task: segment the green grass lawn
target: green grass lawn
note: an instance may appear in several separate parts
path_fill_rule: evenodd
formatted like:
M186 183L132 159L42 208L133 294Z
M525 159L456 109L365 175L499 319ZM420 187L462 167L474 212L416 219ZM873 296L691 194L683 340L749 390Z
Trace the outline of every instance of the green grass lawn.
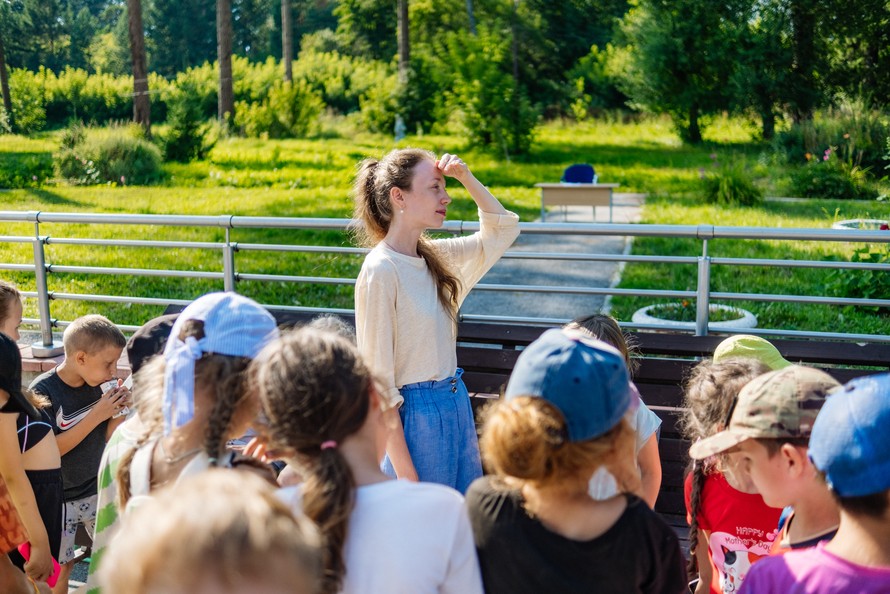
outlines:
M769 195L782 195L788 173L770 158L768 148L751 140L747 127L731 119L715 122L703 146L683 146L665 118L635 122L550 123L540 129L531 154L510 160L470 147L458 136L410 137L397 146L420 146L438 152L459 152L480 180L525 221L535 220L539 212L539 181L558 181L564 167L576 162L593 162L602 181L621 183L621 191L649 193L644 222L663 223L801 227L827 227L835 217L890 216L889 204L810 200L793 204L772 202L752 209L717 208L699 203L698 172L712 163L711 154L744 158ZM380 156L397 145L387 136L327 130L322 139L276 141L233 138L219 142L206 160L187 164L165 164L166 179L161 185L138 187L43 185L38 187L0 192L1 209L26 211L233 215L348 218L351 211L349 188L357 163L366 156ZM221 271L221 254L216 251L179 249L162 251L134 248L49 245L46 257L51 264L165 268ZM222 281L66 274L50 274L51 291L188 299L207 291L222 288ZM758 314L762 326L823 330L842 330L888 334L888 314L792 305L741 304ZM240 252L237 257L238 272L354 278L360 265L360 256ZM712 290L822 294L825 275L795 272L786 276L767 269L743 269L744 274L714 268ZM352 308L351 286L242 282L238 290L263 302L316 307ZM224 240L224 229L91 226L43 224L40 232L54 237L128 238L216 242ZM852 247L845 244L774 245L770 242L712 241L711 255L849 259ZM33 137L0 136L0 171L45 168L58 144L59 132ZM69 320L84 313L98 311L123 324L139 324L162 310L158 307L57 300L51 304L54 318ZM655 267L628 265L621 287L691 289L695 283L695 267ZM235 229L231 234L233 241L296 244L351 245L348 237L339 232ZM699 241L639 238L633 252L699 255ZM452 181L451 220L475 219L475 209L466 193ZM1 262L31 263L30 245L0 243ZM625 321L642 300L615 298L614 313ZM31 235L32 224L4 224L2 235ZM33 291L33 275L7 271L2 275ZM27 300L25 317L36 316L33 301Z

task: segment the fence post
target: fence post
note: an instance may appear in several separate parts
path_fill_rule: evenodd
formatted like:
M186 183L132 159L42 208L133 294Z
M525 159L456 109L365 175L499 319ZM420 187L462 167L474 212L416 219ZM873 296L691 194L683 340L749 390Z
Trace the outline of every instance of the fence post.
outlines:
M708 334L709 308L710 258L707 254L708 240L704 238L703 243L703 252L702 256L698 258L698 276L696 306L696 317L695 336L705 336Z
M41 342L31 344L32 357L43 358L56 357L64 352L62 343L54 340L52 330L53 325L49 305L49 294L47 282L47 271L44 248L47 238L39 235L39 223L35 223L35 237L32 242L34 255L35 273L35 278L41 334Z
M225 243L222 248L224 281L224 290L227 291L235 292L236 277L234 256L237 246L230 242L230 228L225 228Z

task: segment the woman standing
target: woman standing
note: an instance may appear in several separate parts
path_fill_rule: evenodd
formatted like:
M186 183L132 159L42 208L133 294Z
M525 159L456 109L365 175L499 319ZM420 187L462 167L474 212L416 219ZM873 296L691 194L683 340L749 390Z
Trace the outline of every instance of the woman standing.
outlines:
M481 465L472 410L456 359L457 310L469 292L518 236L518 216L507 211L457 156L445 153L439 160L430 152L418 149L401 149L390 152L381 160L368 159L361 163L354 187L355 205L354 218L364 224L357 232L359 242L373 248L366 258L356 284L355 295L357 338L360 351L382 380L382 394L388 431L383 469L389 475L450 485L463 493L474 479L481 476ZM445 189L445 176L456 178L467 190L479 209L480 231L470 236L432 240L424 232L443 225L451 199Z

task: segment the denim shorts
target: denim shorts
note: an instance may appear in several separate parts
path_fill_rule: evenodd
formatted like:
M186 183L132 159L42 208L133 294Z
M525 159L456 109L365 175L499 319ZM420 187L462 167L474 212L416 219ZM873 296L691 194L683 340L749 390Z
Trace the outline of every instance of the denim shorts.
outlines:
M467 388L460 378L464 371L458 367L454 377L441 380L420 382L406 385L399 389L404 401L399 411L409 452L420 480L450 486L463 494L474 480L482 476L481 461L474 419ZM382 470L390 476L396 476L388 455L382 463Z

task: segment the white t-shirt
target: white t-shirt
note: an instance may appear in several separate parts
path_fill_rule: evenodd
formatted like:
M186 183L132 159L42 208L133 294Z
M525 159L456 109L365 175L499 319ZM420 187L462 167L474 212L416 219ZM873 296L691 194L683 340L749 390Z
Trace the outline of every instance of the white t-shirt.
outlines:
M655 433L661 425L661 419L640 400L638 407L633 415L633 422L636 438L636 452L638 455L642 448ZM605 467L601 467L596 470L589 483L589 495L595 499L604 500L613 497L619 492L617 481Z
M482 594L483 588L472 532L462 496L452 489L436 484L392 480L360 487L356 490L355 507L350 517L344 552L346 571L342 592L346 594L384 593L389 594L423 594L427 593ZM296 511L302 513L300 486L281 488L278 496Z

